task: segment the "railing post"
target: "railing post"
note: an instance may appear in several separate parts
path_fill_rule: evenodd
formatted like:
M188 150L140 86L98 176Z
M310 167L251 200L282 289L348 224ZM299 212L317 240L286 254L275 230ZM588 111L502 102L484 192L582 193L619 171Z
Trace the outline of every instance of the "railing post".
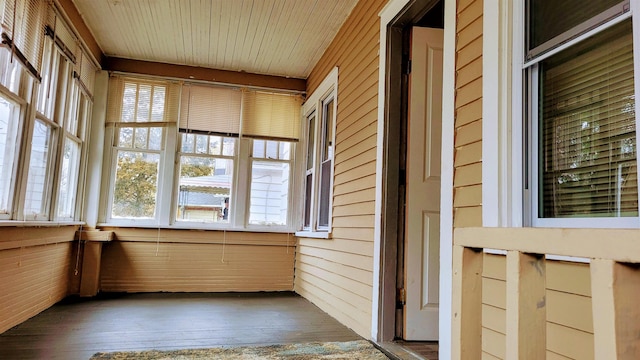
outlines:
M480 359L482 354L482 284L483 252L478 249L466 248L462 246L454 245L453 252L453 289L452 308L453 312L452 327L452 360L471 360Z
M527 254L516 251L507 251L507 269L506 330L506 359L522 360L529 359L533 360L546 358L546 267L544 255Z
M640 270L636 265L621 264L611 260L591 259L592 304L594 327L594 345L595 359L607 359L629 360L640 358L640 308L637 304L640 293Z

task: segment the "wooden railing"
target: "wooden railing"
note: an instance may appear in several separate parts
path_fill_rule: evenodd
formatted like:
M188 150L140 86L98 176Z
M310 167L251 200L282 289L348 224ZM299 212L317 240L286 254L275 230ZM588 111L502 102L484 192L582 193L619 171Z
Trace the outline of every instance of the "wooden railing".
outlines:
M484 249L492 249L506 252L506 359L545 359L547 355L546 267L546 255L553 255L585 258L589 260L591 282L594 346L593 352L595 359L609 360L618 359L640 359L640 244L640 230L517 228L459 228L454 231L453 266L453 293L452 358L466 360L482 358L482 281ZM587 344L575 344L575 346L591 346Z

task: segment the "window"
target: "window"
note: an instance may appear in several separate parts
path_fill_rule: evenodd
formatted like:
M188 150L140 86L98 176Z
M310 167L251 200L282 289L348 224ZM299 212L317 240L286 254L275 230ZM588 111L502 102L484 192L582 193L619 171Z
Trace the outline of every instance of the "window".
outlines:
M285 226L288 222L289 210L290 175L291 177L294 143L285 141L261 140L255 139L252 143L249 224L254 225Z
M13 202L13 194L15 174L16 159L18 143L18 132L20 121L20 105L4 94L0 93L0 192L0 215L3 218L10 218Z
M181 133L179 181L178 205L176 220L181 221L218 222L229 223L229 207L232 191L234 168L234 161L237 145L237 138L211 135L188 133Z
M166 99L169 87L167 83L145 81L116 77L111 80L109 95L110 107L108 120L114 128L112 154L112 180L114 185L111 191L109 206L109 217L113 219L146 220L153 220L157 218L157 210L159 201L160 179L164 166L166 130L165 113L167 105Z
M171 82L113 75L110 80L107 130L112 132L111 154L105 154L105 161L111 164L111 184L103 190L103 199L107 199L109 208L103 216L106 222L121 225L131 222L156 226L223 229L256 229L278 231L289 230L293 225L291 207L292 172L295 164L295 144L299 136L300 96L244 89L228 86Z
M589 7L578 1L531 1L528 9L527 58L531 60L526 69L529 81L529 122L532 148L530 154L532 221L536 226L594 226L593 220L587 218L609 218L602 223L614 225L637 224L638 214L638 168L636 137L637 128L634 83L633 33L628 1L601 1L588 2Z
M303 108L305 126L306 156L306 162L304 178L304 193L303 230L307 232L330 232L331 225L333 167L333 161L335 149L335 136L337 97L337 69L336 67L308 99Z

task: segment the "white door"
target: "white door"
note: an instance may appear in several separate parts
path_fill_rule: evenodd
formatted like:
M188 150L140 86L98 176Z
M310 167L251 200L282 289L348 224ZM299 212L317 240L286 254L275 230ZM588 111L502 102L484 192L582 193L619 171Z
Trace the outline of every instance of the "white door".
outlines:
M409 107L407 155L406 216L405 249L405 285L406 299L404 309L404 340L438 340L439 259L440 189L442 106L442 78L443 30L437 29L413 27L411 50L411 71L409 81Z

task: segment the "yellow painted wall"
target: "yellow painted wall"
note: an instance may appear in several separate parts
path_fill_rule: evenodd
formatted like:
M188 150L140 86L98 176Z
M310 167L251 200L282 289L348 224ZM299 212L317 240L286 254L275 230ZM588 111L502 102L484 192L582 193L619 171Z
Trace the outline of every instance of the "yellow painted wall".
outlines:
M592 312L590 270L588 264L574 263L559 261L547 261L546 265L547 359L594 359L593 321ZM505 359L506 339L506 256L485 254L483 262L482 295L482 340L483 358L494 359Z
M483 0L459 0L457 5L456 46L455 114L454 161L454 227L482 226L482 127L482 24Z
M75 256L75 248L72 243L77 227L72 225L67 227L43 228L9 227L0 229L0 333L5 331L36 315L67 296L74 276Z
M103 247L100 286L102 291L109 292L213 292L236 291L293 291L293 276L295 249L295 238L289 234L185 230L114 228L106 228L114 232L115 240Z
M379 13L387 0L368 0L359 2L311 74L308 80L308 95L314 90L334 66L339 66L337 124L332 229L332 239L299 239L299 247L296 256L295 290L341 322L368 339L371 333L373 266L374 216L378 85Z

